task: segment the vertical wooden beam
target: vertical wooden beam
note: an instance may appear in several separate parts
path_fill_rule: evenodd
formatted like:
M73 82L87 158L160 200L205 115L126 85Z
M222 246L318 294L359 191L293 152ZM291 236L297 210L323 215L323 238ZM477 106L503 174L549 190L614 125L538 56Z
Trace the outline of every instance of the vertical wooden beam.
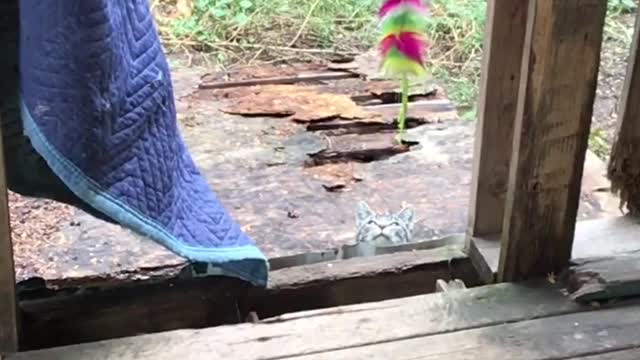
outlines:
M622 206L626 205L629 212L633 215L640 215L640 55L638 51L638 46L640 35L640 16L636 15L635 28L627 66L627 71L620 106L616 138L613 145L608 167L608 176L611 181L611 189L621 197Z
M527 25L513 147L498 273L498 281L516 281L560 271L567 266L570 259L579 199L585 154L587 147L596 88L602 38L607 2L600 0L530 0L527 18Z
M476 130L469 221L468 238L500 234L502 229L514 125L523 51L528 1L510 1L488 0L487 5L487 16L483 52L483 58Z
M16 352L18 349L18 331L17 310L15 286L15 275L9 218L8 199L2 140L1 127L0 128L0 354Z

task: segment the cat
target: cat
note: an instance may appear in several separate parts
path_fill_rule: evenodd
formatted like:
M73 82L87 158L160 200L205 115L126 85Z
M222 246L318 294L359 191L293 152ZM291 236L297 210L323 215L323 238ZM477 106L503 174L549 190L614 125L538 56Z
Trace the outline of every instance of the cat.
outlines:
M396 213L388 213L378 214L371 210L367 203L363 201L358 204L356 216L356 222L357 230L356 239L358 243L372 243L377 246L382 245L394 245L412 242L412 234L415 214L413 209L409 208L405 208Z

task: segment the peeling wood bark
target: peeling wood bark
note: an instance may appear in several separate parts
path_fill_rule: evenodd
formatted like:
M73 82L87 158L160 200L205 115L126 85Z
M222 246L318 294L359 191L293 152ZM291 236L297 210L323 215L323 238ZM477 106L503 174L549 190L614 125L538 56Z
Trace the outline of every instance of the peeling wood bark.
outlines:
M620 113L616 138L612 148L608 171L608 176L611 181L611 189L621 197L621 207L625 206L632 215L640 215L640 54L638 50L638 43L640 39L640 16L637 15L625 81L621 98Z

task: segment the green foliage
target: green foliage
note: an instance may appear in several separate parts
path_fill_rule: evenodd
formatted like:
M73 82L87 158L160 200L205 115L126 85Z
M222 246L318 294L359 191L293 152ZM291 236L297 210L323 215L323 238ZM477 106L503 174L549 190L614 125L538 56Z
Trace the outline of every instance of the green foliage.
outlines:
M313 4L311 0L195 0L192 16L185 19L177 19L167 22L170 30L165 36L169 36L176 40L185 40L212 45L219 42L236 42L240 44L254 44L284 46L288 44L302 26ZM304 27L298 45L326 48L354 48L361 50L374 40L375 33L370 31L375 25L374 15L378 4L378 0L321 0L315 8Z
M449 96L462 107L473 109L476 100L480 70L480 64L486 13L486 0L432 0L432 15L429 20L427 32L432 45L431 60L432 71L437 78L445 83ZM474 115L467 112L465 117L469 118Z
M608 9L609 13L620 14L628 14L634 12L637 7L637 4L635 0L608 0Z
M278 46L289 46L299 30L301 34L292 47L357 51L365 51L376 45L378 35L376 13L382 0L320 0L306 24L304 23L315 1L311 0L194 0L193 14L190 18L168 21L168 30L163 35L175 41L186 41L206 46L201 48L217 51L219 60L226 61L229 49L217 44L226 43ZM431 73L442 82L449 95L464 111L464 119L475 119L475 104L478 94L481 56L486 12L486 0L431 0L431 16L428 21L427 32L431 43L430 61ZM635 0L608 0L608 18L605 31L606 39L628 43L634 30L625 23L616 20L620 15L635 12L637 4Z
M590 133L589 138L589 149L601 159L606 159L610 152L610 146L608 140L607 140L605 131L599 128L593 128Z

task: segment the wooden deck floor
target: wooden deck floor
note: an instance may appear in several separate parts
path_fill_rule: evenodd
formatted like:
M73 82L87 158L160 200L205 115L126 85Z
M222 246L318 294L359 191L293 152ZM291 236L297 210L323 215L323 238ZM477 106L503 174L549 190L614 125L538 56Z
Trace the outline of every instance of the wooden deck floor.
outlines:
M546 283L501 284L427 295L284 315L258 323L219 327L202 330L183 330L11 355L6 360L147 359L231 359L235 360L276 359L391 359L398 360L421 359L473 360L486 359L548 360L555 359L623 360L640 359L640 302L633 299L598 305L581 305L568 299L560 289Z

